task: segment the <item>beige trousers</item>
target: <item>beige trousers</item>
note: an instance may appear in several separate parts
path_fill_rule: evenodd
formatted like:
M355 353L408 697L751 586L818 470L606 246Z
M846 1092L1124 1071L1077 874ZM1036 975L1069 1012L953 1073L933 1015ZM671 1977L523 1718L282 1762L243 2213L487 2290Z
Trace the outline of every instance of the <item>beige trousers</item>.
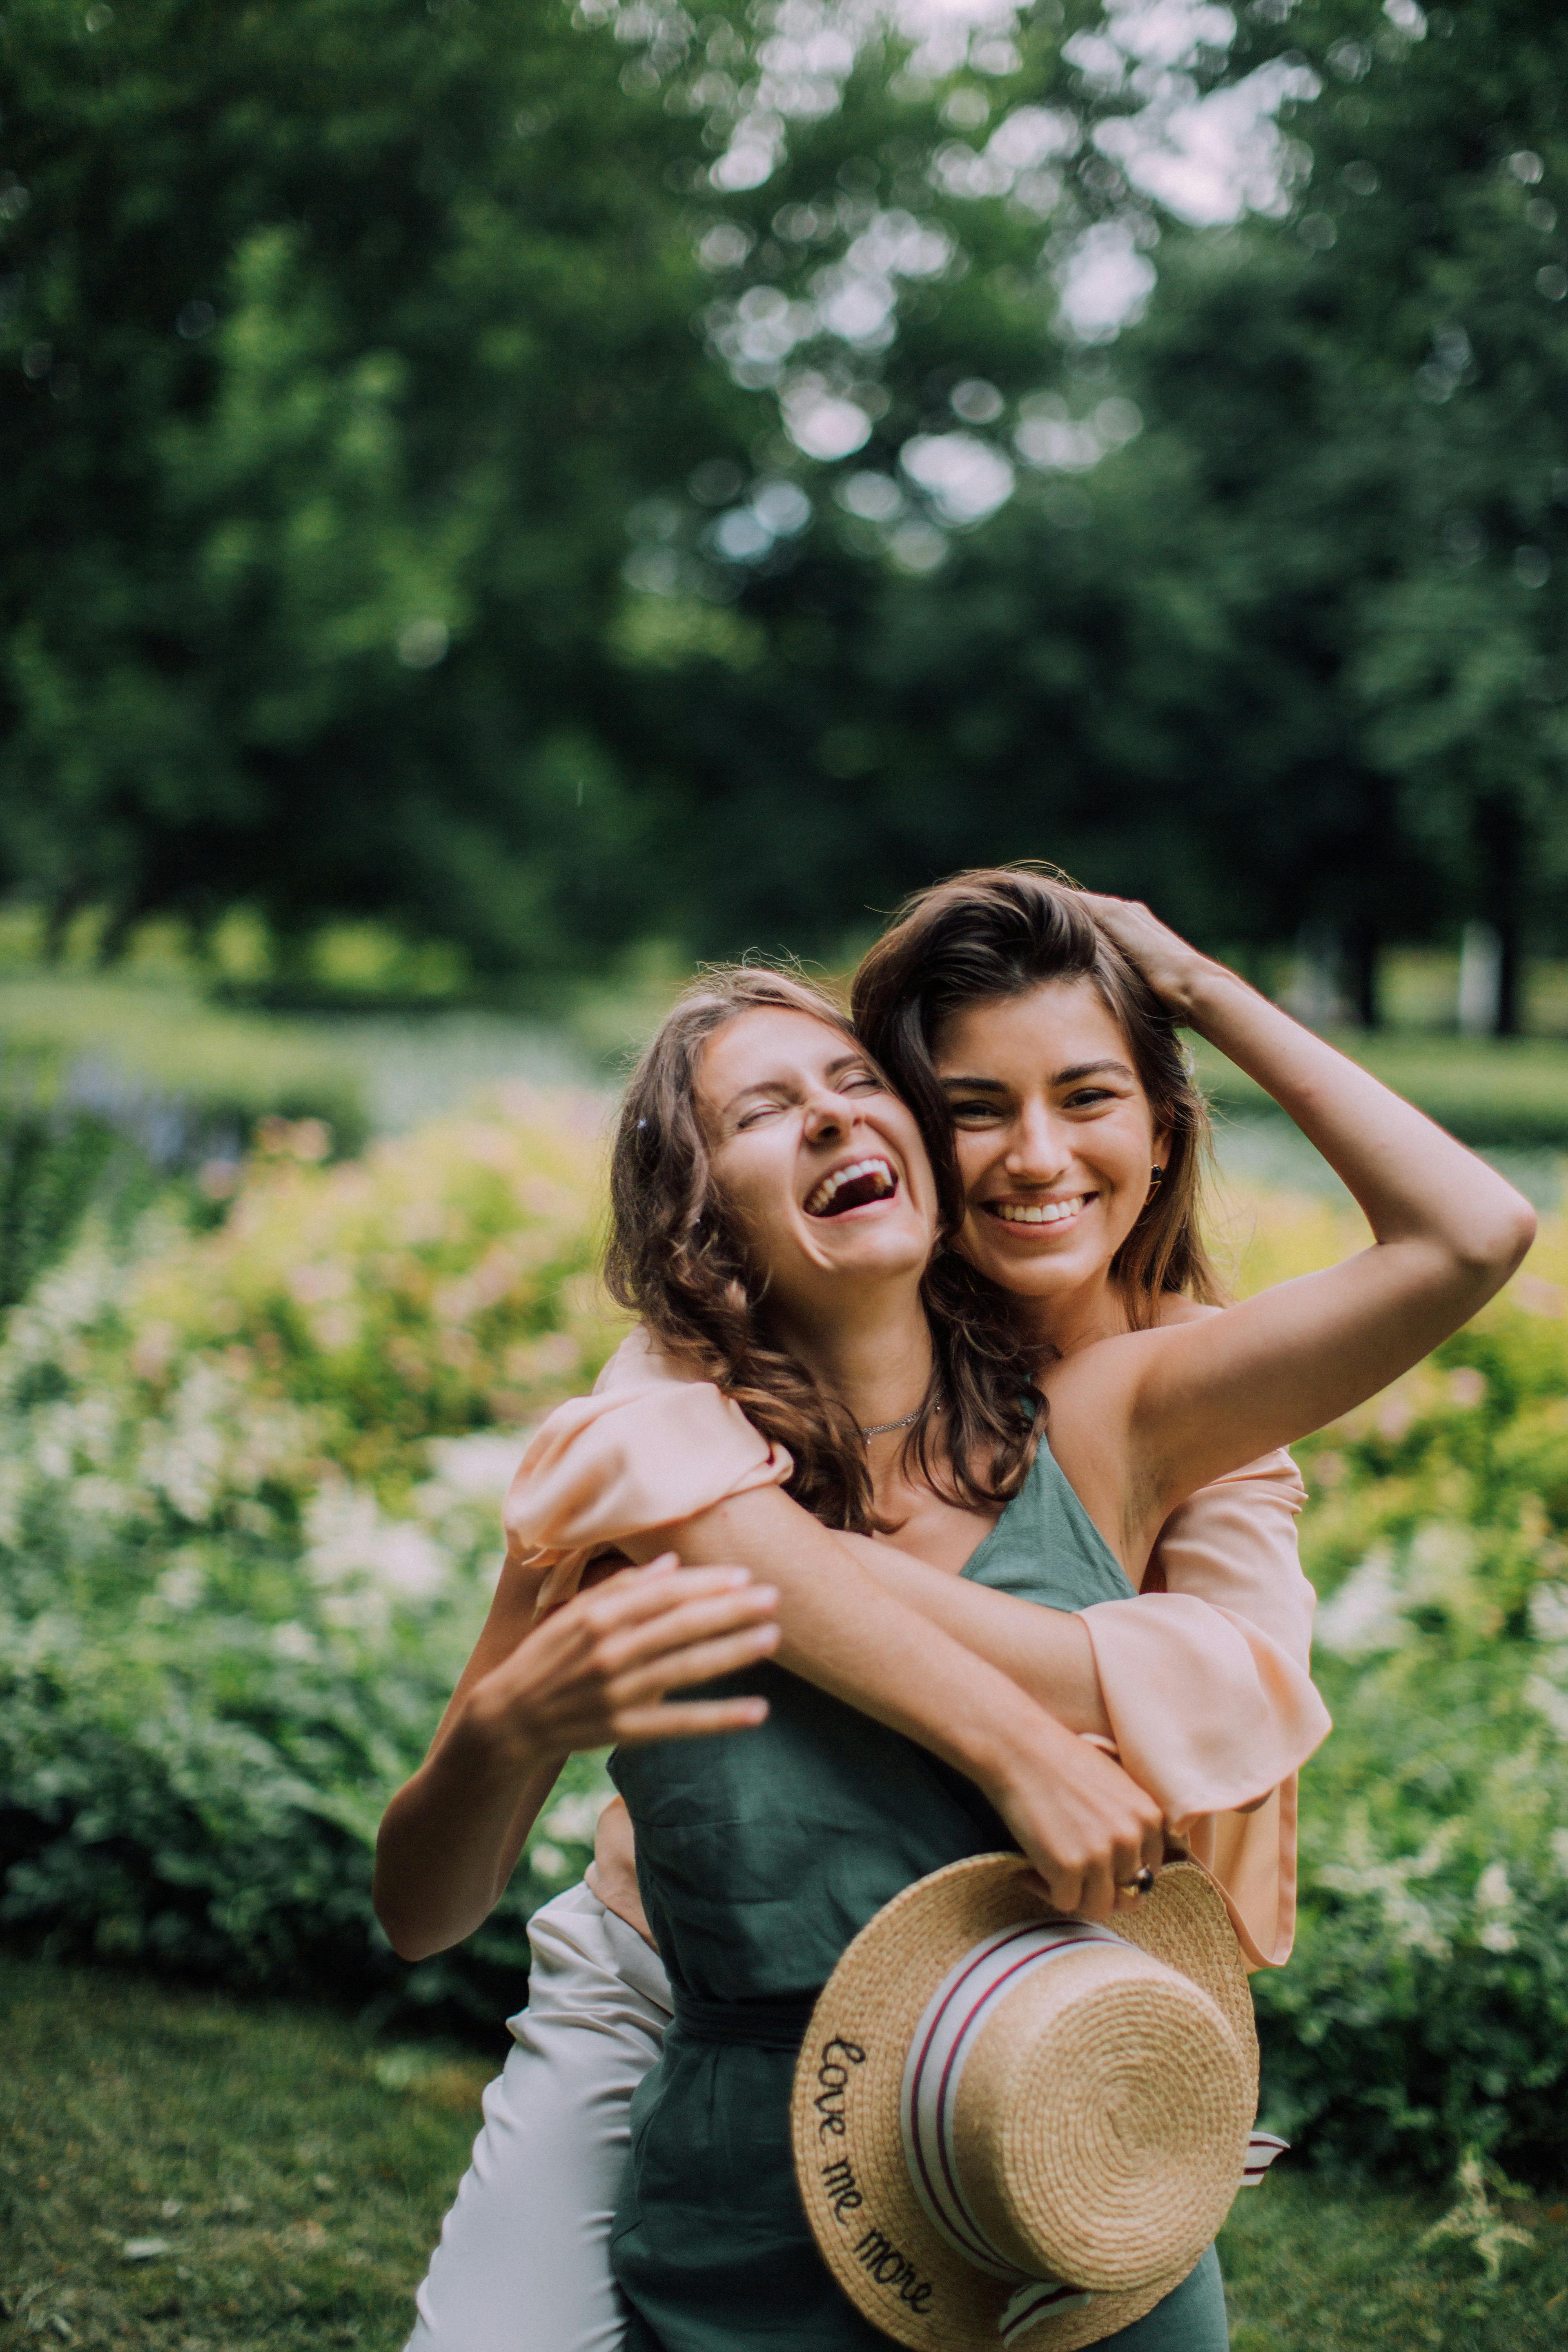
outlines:
M515 2045L483 2096L484 2124L416 2301L418 2319L405 2352L621 2352L626 2319L609 2267L608 2241L627 2149L627 2112L632 2094L658 2057L671 2006L668 1977L651 1948L581 1884L542 1906L529 1923L532 1955L528 2007L508 2021Z

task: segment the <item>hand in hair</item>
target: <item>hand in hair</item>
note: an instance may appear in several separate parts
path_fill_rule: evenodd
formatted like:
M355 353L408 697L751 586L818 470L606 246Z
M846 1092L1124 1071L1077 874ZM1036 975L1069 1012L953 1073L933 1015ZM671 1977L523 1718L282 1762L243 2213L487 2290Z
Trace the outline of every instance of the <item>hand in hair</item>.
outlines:
M1184 1022L1192 1012L1196 984L1204 973L1213 972L1217 967L1158 919L1146 905L1085 891L1079 894L1101 932L1122 952L1152 989L1168 1013Z

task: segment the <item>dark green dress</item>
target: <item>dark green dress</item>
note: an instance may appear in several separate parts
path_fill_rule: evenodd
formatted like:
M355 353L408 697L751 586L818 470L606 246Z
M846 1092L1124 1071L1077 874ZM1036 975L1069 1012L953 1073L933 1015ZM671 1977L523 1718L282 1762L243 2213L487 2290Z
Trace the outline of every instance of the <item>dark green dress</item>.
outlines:
M616 1751L609 1768L634 1820L642 1898L674 1988L675 2016L659 2061L633 2098L629 2165L612 2242L613 2268L632 2311L627 2352L878 2352L889 2340L854 2310L819 2260L795 2184L788 2124L793 2068L814 1998L851 1938L886 1903L913 1881L964 1856L1015 1845L1000 1818L974 1786L907 1739L781 1669L768 1665L727 1685L765 1690L771 1713L760 1729L710 1739L658 1743ZM1133 1594L1126 1576L1043 1443L1026 1486L963 1568L965 1578L1068 1612ZM1226 2344L1222 2295L1212 2250L1193 2277L1138 2325L1105 2340L1119 2352L1215 2352Z

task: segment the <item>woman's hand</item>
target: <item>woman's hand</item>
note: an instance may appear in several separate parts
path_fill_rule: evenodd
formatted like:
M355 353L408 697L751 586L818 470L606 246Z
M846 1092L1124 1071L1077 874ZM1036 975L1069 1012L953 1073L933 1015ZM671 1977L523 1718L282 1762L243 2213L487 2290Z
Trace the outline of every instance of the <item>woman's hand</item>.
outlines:
M1197 984L1221 969L1173 932L1141 903L1085 892L1081 896L1098 928L1120 949L1152 990L1166 1011L1180 1021L1189 1018Z
M1132 1884L1141 1867L1158 1870L1164 1854L1164 1825L1160 1807L1121 1768L1084 1738L1067 1732L1042 1713L1037 1736L1025 1753L1014 1756L987 1790L1026 1856L1036 1864L1055 1908L1098 1920L1137 1906Z
M754 1696L670 1703L668 1693L743 1669L771 1654L778 1644L776 1590L752 1581L749 1570L729 1566L684 1570L671 1552L643 1569L625 1569L557 1609L473 1685L465 1703L466 1730L510 1769L526 1772L542 1759L581 1749L751 1728L766 1719L767 1701Z
M667 1694L752 1666L777 1647L776 1591L740 1568L718 1565L687 1570L668 1553L644 1570L629 1569L567 1602L539 1625L532 1622L537 1579L510 1564L504 1567L489 1620L422 1766L390 1802L379 1832L373 1896L380 1921L402 1958L417 1961L462 1939L481 1924L503 1892L565 1756L577 1748L742 1730L763 1722L768 1706L761 1697L670 1702Z

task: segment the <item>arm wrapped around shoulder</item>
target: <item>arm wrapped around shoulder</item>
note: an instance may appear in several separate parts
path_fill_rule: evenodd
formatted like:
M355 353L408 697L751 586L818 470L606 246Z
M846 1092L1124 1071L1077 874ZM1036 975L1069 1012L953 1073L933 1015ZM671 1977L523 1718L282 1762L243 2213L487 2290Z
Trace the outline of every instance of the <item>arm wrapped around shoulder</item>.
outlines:
M514 1476L503 1511L510 1559L548 1570L537 1604L541 1616L570 1596L595 1551L693 1517L727 1497L787 1481L795 1465L788 1452L763 1437L736 1405L710 1383L655 1379L618 1385L557 1407L538 1428Z
M1277 1965L1288 1955L1295 1927L1295 1774L1331 1728L1330 1716L1309 1675L1313 1594L1298 1561L1295 1522L1306 1492L1289 1454L1281 1450L1199 1491L1166 1522L1138 1599L1100 1604L1082 1612L1121 1761L1165 1810L1169 1821L1221 1882L1250 1961Z

